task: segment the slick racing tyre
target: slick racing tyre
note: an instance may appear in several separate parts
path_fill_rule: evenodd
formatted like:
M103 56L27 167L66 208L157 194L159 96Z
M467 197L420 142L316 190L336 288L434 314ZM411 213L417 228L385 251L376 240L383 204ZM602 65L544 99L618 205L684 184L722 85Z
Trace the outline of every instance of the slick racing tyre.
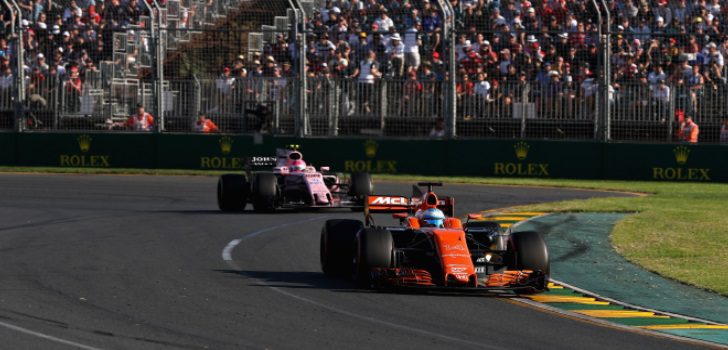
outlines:
M539 233L534 231L525 231L523 232L515 232L510 235L509 246L513 256L510 269L519 270L526 270L541 271L545 276L542 285L535 287L544 291L548 282L548 277L550 273L550 265L547 247L543 239Z
M362 222L358 220L340 219L326 220L321 232L320 243L320 261L322 270L325 275L333 277L351 277L353 271L354 252L356 237L357 233L364 227Z
M353 197L355 201L363 206L365 198L373 193L373 185L372 180L370 174L361 172L352 173L350 179L349 195ZM353 208L352 211L359 211L363 210L363 208Z
M219 209L226 212L235 211L243 211L247 203L247 198L249 190L249 185L245 177L246 176L235 174L226 174L221 176L220 177L217 186L217 200Z
M260 173L254 175L252 186L251 196L253 207L256 212L273 212L277 206L279 192L277 179L275 175L271 173Z
M393 259L393 240L390 232L382 229L372 229L368 228L360 231L357 237L356 248L356 255L354 279L357 287L362 288L368 288L372 287L372 270L376 268L388 268L392 265Z

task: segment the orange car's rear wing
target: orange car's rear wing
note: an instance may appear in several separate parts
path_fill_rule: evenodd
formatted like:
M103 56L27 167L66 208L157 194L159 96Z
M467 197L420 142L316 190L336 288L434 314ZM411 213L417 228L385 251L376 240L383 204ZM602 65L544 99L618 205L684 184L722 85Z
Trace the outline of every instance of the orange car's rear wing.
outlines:
M401 196L377 195L369 195L365 202L365 211L369 213L383 213L406 212L412 208L411 202L409 198Z
M378 195L369 195L365 201L365 215L372 213L386 213L409 212L416 210L422 203L422 199L417 197L409 198L402 196ZM437 208L443 211L446 216L453 217L454 215L455 200L451 196L437 199Z

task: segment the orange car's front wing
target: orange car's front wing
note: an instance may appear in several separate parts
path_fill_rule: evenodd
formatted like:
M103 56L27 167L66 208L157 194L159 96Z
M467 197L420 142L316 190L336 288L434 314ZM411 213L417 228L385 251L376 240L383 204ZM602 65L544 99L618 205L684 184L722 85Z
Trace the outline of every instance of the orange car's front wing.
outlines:
M479 282L477 287L461 285L451 285L447 286L437 285L428 271L423 269L401 268L392 268L388 269L381 269L373 271L374 285L381 289L392 289L466 293L485 293L502 292L531 293L543 291L542 286L546 286L546 276L540 271L532 271L528 270L516 271L512 270L488 275L486 279Z

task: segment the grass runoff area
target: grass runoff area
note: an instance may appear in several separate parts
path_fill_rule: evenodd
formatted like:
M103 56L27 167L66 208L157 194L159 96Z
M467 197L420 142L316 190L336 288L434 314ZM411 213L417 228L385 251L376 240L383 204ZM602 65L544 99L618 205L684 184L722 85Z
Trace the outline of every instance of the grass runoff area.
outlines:
M716 292L728 297L728 214L728 184L586 180L489 178L461 177L434 177L403 175L378 175L374 179L412 182L414 178L420 181L439 181L450 183L559 187L634 192L648 194L644 196L595 198L586 200L574 200L530 205L508 209L523 211L578 212L629 212L634 214L616 224L611 237L616 250L629 260L664 276ZM200 175L204 176L219 175L225 171L118 169L38 168L0 167L0 172L22 173L27 172L58 173L167 175Z

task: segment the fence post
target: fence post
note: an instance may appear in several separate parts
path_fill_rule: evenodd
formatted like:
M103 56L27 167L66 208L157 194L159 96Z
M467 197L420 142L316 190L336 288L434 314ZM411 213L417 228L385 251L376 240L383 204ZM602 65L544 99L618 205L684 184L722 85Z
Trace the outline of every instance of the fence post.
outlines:
M604 81L606 88L603 105L604 115L604 141L607 142L611 140L611 101L610 97L611 83L611 62L610 58L611 48L611 25L609 8L605 0L600 0L604 10L605 41L603 53L604 61ZM598 16L601 17L601 13L597 7Z
M24 59L23 34L23 29L21 25L22 21L22 12L16 0L12 0L12 5L16 13L15 21L12 24L11 34L17 34L16 55L16 73L15 75L16 83L15 120L14 130L19 132L23 130L23 125L25 108L24 108L26 88L25 82ZM8 6L12 15L13 9L6 1L6 6ZM16 33L16 24L18 29Z
M449 1L440 1L440 5L442 9L443 19L443 38L448 41L448 59L449 63L447 68L449 79L445 81L447 85L445 96L445 100L443 104L446 108L444 118L447 124L448 138L455 138L457 135L457 129L456 80L456 59L457 55L456 50L456 43L457 39L456 32L456 20L452 6Z
M191 112L194 117L189 119L190 126L188 124L188 130L192 130L195 122L193 121L198 113L202 111L201 100L201 84L196 74L193 74L194 84L194 91L192 104L192 108ZM243 103L243 109L245 106Z
M605 66L609 64L606 52L606 42L603 36L603 29L604 23L602 19L601 10L596 0L590 0L596 12L598 25L597 26L597 31L598 46L602 54L598 55L597 64L601 69L602 67L601 76L597 72L597 81L594 82L597 86L594 98L594 134L593 138L597 141L600 137L601 131L600 126L604 116L602 109L602 105L605 101L604 96L608 94L608 87L606 83L607 79L604 69ZM607 29L609 25L607 22ZM600 70L594 70L598 72Z
M162 41L162 35L165 31L162 19L162 10L157 0L153 0L153 3L157 11L158 33L156 41L153 41L155 45L156 67L157 74L156 75L156 83L157 87L156 92L157 102L156 100L157 108L156 112L159 119L157 130L160 134L164 129L165 122L164 109L164 81L163 62L164 58L163 54L163 50L167 43ZM151 27L154 27L153 21ZM165 34L164 38L167 38Z

